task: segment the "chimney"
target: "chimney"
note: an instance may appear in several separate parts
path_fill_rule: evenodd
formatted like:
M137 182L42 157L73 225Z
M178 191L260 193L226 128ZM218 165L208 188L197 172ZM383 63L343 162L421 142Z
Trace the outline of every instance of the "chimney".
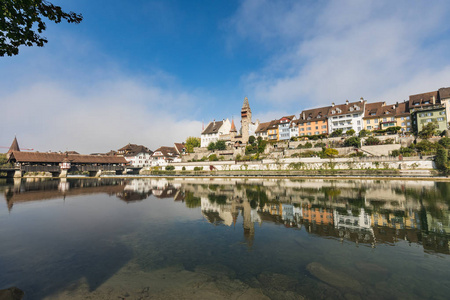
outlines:
M349 100L346 100L346 105L348 105L349 104Z
M332 101L332 107L336 106L335 105L334 101L333 103Z
M362 96L360 99L360 102L363 102L364 100L364 98Z
M432 103L433 105L436 104L436 100L435 96L432 96Z
M303 111L303 120L305 120L305 113Z

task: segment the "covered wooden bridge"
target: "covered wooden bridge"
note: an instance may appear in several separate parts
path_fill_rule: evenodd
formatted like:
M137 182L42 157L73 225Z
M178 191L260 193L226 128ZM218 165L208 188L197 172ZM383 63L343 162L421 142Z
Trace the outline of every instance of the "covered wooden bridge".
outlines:
M10 151L8 154L9 158L9 162L13 163L14 167L14 177L21 177L28 172L50 172L55 177L66 177L68 172L89 172L89 176L100 176L103 171L113 171L117 174L121 174L126 171L126 166L127 162L124 157L101 155L86 155L63 153L56 153L52 152L48 153L34 152L23 152L19 151Z

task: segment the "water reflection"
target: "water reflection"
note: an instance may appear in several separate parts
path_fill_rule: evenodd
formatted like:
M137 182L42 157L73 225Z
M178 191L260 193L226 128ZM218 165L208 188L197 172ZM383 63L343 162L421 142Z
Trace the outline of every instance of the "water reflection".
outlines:
M128 203L143 201L151 196L162 199L171 199L185 203L187 208L200 208L205 220L214 225L235 226L240 215L242 219L243 235L247 244L251 249L255 235L255 224L271 223L280 224L287 228L299 229L304 228L307 232L316 236L335 239L340 242L347 241L372 247L382 244L396 245L400 240L421 245L426 252L449 253L450 216L449 212L450 196L450 184L445 182L389 181L377 181L287 180L253 179L243 180L221 179L212 181L208 179L187 179L177 178L172 180L162 179L117 179L65 180L15 180L4 188L5 199L10 213L15 205L27 202L94 194L105 194L116 197Z

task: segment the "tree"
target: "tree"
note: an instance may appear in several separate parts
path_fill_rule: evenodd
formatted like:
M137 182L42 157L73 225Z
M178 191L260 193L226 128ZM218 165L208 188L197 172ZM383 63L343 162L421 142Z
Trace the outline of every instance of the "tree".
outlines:
M355 130L354 129L350 129L346 131L346 135L351 136L353 136L355 134Z
M435 163L437 169L444 172L448 170L448 150L443 147L444 146L439 145L436 152Z
M3 0L0 4L0 56L10 56L19 54L19 46L23 45L27 46L31 46L35 45L41 47L48 42L46 38L40 35L47 27L43 19L44 18L59 24L64 18L69 23L80 23L83 18L81 14L77 14L72 11L68 13L64 12L60 6L57 6L45 0L25 0L21 1L13 0Z
M450 147L450 138L446 137L442 137L444 138L441 138L438 142L440 145L447 149L449 149Z
M215 146L217 150L224 150L226 149L226 145L225 141L221 140L220 140L218 141L217 141Z
M349 138L344 141L344 146L348 147L352 147L359 148L360 146L360 138L354 136Z
M419 132L419 137L423 139L427 139L432 137L438 127L438 125L434 122L429 122L421 129L423 130Z
M359 137L365 137L369 135L370 133L371 132L365 129L362 129L359 133Z
M253 135L249 137L248 143L252 145L253 145L256 139L255 136L254 137Z
M216 148L216 143L212 142L211 141L207 147L208 150L210 151L214 151Z
M258 138L258 142L257 146L258 150L257 152L259 153L263 153L266 147L267 143L267 142L268 141L264 140Z
M336 129L336 130L332 132L330 136L333 137L338 137L342 135L343 131L343 129Z
M194 148L199 147L200 147L201 143L201 142L200 138L194 137L189 137L186 139L185 146L186 150L188 153L192 153L194 152Z

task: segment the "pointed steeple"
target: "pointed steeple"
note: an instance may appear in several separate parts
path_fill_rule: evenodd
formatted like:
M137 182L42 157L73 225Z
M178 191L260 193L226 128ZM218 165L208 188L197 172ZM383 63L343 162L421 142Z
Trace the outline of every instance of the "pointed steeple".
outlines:
M247 96L246 98L245 96L242 109L247 108L249 108L249 104Z
M10 148L9 149L7 153L12 153L14 151L19 151L20 153L20 150L16 137L15 137Z
M230 132L237 132L234 122L234 118L232 121Z

